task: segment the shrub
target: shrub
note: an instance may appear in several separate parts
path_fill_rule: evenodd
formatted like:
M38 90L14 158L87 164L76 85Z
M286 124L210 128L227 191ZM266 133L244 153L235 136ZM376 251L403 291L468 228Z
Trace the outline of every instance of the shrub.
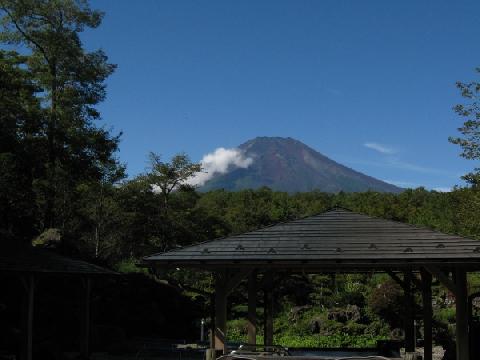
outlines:
M401 316L404 312L403 302L404 301L402 288L392 280L388 280L380 284L373 290L368 298L368 305L372 311L383 319L393 328L400 327L402 323Z
M454 324L456 320L455 317L455 308L451 307L449 307L445 308L437 309L434 316L438 321L443 322L447 324Z
M229 339L246 339L247 333L248 332L247 325L247 321L244 319L238 319L236 320L231 320L227 322L227 332Z

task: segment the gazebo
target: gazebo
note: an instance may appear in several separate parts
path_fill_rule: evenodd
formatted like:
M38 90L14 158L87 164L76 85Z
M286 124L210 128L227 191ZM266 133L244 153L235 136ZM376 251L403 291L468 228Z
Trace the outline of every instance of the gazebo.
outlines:
M470 360L469 347L467 273L480 270L480 245L479 241L394 221L372 217L343 209L335 208L321 214L278 224L242 234L213 240L163 253L156 254L143 258L147 265L153 268L194 268L213 272L215 279L215 317L211 347L221 352L226 352L227 295L244 279L248 277L248 338L250 343L255 343L256 333L256 302L257 274L263 274L265 324L264 329L265 345L272 345L273 340L272 293L275 273L282 272L290 273L385 272L401 285L408 300L405 325L405 352L415 352L413 296L414 287L420 288L423 300L424 338L424 360L432 360L432 300L431 285L433 276L456 297L456 344L457 360Z
M109 276L116 275L116 272L101 267L84 261L72 259L61 255L51 250L7 243L0 248L0 277L16 277L22 282L24 291L21 297L24 301L19 301L22 307L22 342L20 360L32 360L33 334L35 311L35 292L40 280L55 277L78 279L83 295L78 301L82 312L80 328L80 355L85 359L89 357L90 349L90 320L91 314L90 310L92 279L102 276Z

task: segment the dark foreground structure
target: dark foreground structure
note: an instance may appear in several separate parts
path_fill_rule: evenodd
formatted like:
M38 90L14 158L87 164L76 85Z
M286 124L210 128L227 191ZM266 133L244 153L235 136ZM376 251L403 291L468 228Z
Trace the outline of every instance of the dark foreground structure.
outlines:
M60 255L50 250L35 248L31 246L20 246L13 244L3 244L0 254L0 279L16 279L22 283L22 293L18 295L21 318L20 333L21 340L19 360L32 360L34 339L35 301L37 287L42 286L44 280L51 280L61 285L64 280L77 283L76 288L80 288L82 295L78 299L78 306L81 312L79 327L80 328L79 351L81 357L87 359L90 353L90 318L91 314L90 309L92 280L99 277L117 275L112 271L83 261L71 259Z
M477 360L470 356L467 274L480 270L480 241L446 234L397 222L367 216L342 209L334 209L324 213L294 221L283 223L235 236L213 240L204 243L150 256L143 258L147 265L153 268L183 267L211 271L215 277L215 318L213 322L211 348L226 353L227 296L243 279L248 277L248 343L256 344L256 297L259 275L263 275L261 284L264 290L265 318L264 335L265 345L273 345L272 289L275 285L275 273L357 273L377 271L387 273L403 287L408 301L405 330L405 352L415 352L414 299L414 286L421 289L423 301L424 337L424 360L432 360L432 296L431 289L432 277L436 277L456 298L456 346L457 360Z

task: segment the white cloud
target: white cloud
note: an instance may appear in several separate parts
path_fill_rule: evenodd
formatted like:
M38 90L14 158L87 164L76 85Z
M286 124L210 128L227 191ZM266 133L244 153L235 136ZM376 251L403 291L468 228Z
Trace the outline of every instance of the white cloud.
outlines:
M404 188L416 188L424 186L425 185L417 183L406 181L401 181L384 179L382 181Z
M439 192L450 192L452 191L452 187L444 187L438 186L436 187L428 186L424 184L417 183L406 181L401 181L384 179L382 181L404 188L412 188L412 189L416 188L423 187L427 189Z
M444 169L433 168L402 161L397 158L393 157L388 157L380 161L376 161L360 160L347 158L343 161L350 166L353 167L356 165L371 166L383 168L389 168L405 170L414 172L427 174L447 176L450 178L456 178L460 177L457 174Z
M450 187L438 187L431 189L438 192L451 192L452 190L452 188Z
M243 151L237 148L226 149L221 147L212 152L205 155L200 162L204 171L198 173L187 182L192 185L202 186L207 181L211 179L216 174L224 174L230 171L234 168L248 168L252 163L254 158L246 157Z
M370 149L374 150L383 154L393 154L397 152L393 149L389 147L378 143L372 142L366 142L368 143L364 143L364 146Z
M447 175L451 174L451 173L443 169L438 169L410 163L399 160L394 158L391 158L387 160L387 161L390 166L399 169L407 170L415 172L428 174Z

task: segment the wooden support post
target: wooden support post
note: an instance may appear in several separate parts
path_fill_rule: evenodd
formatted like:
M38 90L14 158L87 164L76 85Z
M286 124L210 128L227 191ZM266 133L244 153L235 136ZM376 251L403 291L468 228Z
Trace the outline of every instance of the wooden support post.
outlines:
M444 286L453 294L457 293L456 292L456 287L453 281L440 269L434 266L425 267L427 270L429 272Z
M249 277L248 286L248 314L247 319L248 341L249 344L256 345L256 321L257 323L256 314L256 306L257 298L256 300L257 292L257 272L253 270Z
M469 360L469 342L468 319L468 301L467 278L465 270L458 268L455 271L456 301L456 360Z
M215 349L225 355L227 351L226 334L227 308L227 288L226 290L227 275L226 271L216 273L215 281L215 330L214 334L215 340Z
M211 303L210 310L210 315L211 319L210 324L210 332L209 337L210 345L208 349L206 349L205 358L205 360L216 360L215 339L215 328L216 330L215 321L215 314L216 310L215 303L215 293L211 294L210 295L210 299Z
M214 349L215 347L215 331L216 327L215 324L216 308L215 303L215 294L213 293L210 298L211 300L211 306L210 310L211 314L210 331L210 349Z
M23 342L20 357L23 360L32 360L33 346L33 330L34 308L34 302L35 282L34 275L31 274L27 277L22 278L22 280L25 290L24 300L22 305L22 328Z
M272 293L273 287L273 275L271 271L265 272L264 297L264 345L269 346L273 345L273 297Z
M405 286L404 290L405 298L405 302L406 308L404 329L405 333L405 352L415 352L416 345L415 342L415 334L414 311L414 301L412 285L412 278L413 274L409 271L404 272L404 280Z
M425 269L421 269L422 291L423 311L424 333L424 360L432 360L432 348L433 344L432 333L432 320L433 316L432 303L432 291L431 287L432 281L432 277L430 273Z
M212 324L211 347L206 353L207 360L216 356L215 352L217 351L224 354L227 352L226 332L227 314L227 298L229 293L241 282L243 278L252 271L248 269L246 270L238 270L230 273L226 270L219 270L214 274L215 280L215 291L213 304L214 306L214 315L212 315Z
M82 359L88 359L90 355L90 333L91 311L90 307L91 303L91 278L87 278L82 280L83 290L82 302L81 307L81 321L80 344L80 354Z

